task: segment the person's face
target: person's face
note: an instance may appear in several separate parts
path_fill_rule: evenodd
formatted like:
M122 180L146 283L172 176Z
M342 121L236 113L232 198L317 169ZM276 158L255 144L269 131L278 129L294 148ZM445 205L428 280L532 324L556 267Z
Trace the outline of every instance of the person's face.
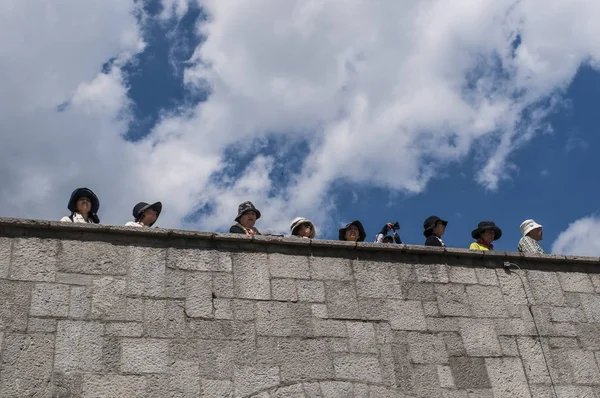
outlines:
M304 237L310 237L312 233L312 228L311 224L307 223L302 223L298 228L298 235Z
M86 197L82 197L77 200L76 204L77 212L81 214L88 214L91 210L91 200Z
M251 210L251 211L244 212L240 218L240 224L244 226L246 228L252 228L254 225L256 221L256 212Z
M528 233L528 237L529 236L537 241L541 241L543 238L543 232L541 227L539 228L534 229Z
M144 225L148 226L152 224L156 221L158 215L157 211L151 208L144 210L144 212L141 220L144 224Z
M495 232L491 230L485 230L481 235L481 239L485 242L489 244L490 243L495 239Z
M439 237L442 237L445 232L445 230L446 226L443 223L439 222L438 222L433 229L433 234L434 234Z
M347 241L357 241L359 238L359 230L357 226L356 225L352 225L346 229L345 233L345 237Z

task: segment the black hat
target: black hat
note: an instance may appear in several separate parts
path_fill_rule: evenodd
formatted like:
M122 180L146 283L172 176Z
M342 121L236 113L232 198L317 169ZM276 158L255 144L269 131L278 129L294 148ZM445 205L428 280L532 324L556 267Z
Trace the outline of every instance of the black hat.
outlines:
M490 221L483 221L478 224L478 228L472 231L472 235L473 239L479 239L480 236L482 232L489 230L491 230L495 232L495 236L494 240L498 240L502 236L502 232L500 228L496 226L494 222Z
M162 202L156 202L152 204L149 204L145 202L138 202L134 207L132 213L135 220L137 222L142 218L144 211L150 208L154 209L157 213L156 219L158 219L162 209ZM151 224L148 226L152 226L156 220Z
M442 219L436 216L430 216L423 222L424 231L423 233L425 237L429 237L431 235L434 228L438 222L440 222L445 226L447 226L448 222L448 221Z
M355 225L359 230L359 237L357 241L361 242L365 240L366 236L366 234L361 222L357 220L354 221L347 224L343 228L339 229L339 240L345 241L346 240L345 235L346 230L352 225Z
M238 206L238 214L236 218L235 219L236 222L239 222L240 217L245 213L249 211L253 211L256 213L256 217L257 221L261 216L261 215L260 211L249 201L247 201L242 203Z
M86 188L76 188L72 193L68 203L68 210L72 212L72 213L77 211L77 202L80 198L85 197L91 200L91 209L88 215L95 223L99 223L99 219L97 215L99 208L99 199L90 189Z

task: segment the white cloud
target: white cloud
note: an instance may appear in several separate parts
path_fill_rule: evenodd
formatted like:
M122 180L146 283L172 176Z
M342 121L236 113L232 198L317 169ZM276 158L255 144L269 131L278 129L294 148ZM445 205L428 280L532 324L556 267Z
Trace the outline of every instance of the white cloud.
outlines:
M586 256L600 256L600 241L596 238L600 229L600 216L590 216L584 217L570 224L566 230L560 233L556 240L552 243L552 253L559 254L566 254Z
M544 119L561 101L560 96L583 62L598 66L600 55L599 1L517 1L509 0L455 1L289 0L196 0L210 17L196 28L207 39L197 48L183 76L187 89L211 89L208 101L165 115L147 138L132 144L121 139L132 113L121 66L144 48L135 12L140 12L133 4L121 0L81 2L77 0L45 3L43 10L31 0L0 4L0 57L10 61L0 65L0 126L3 142L0 152L0 197L5 215L59 218L72 187L87 185L99 193L102 203L101 216L105 222L125 222L135 201L162 200L166 206L159 225L209 229L226 228L234 218L238 203L249 198L264 212L259 227L287 230L291 218L300 215L313 219L318 227L339 223L331 218L335 182L387 188L395 192L419 193L448 164L464 161L474 150L480 170L473 170L473 177L484 186L493 190L519 166L510 163L510 154L548 127ZM163 0L162 19L182 18L192 1ZM286 168L282 152L301 144L307 157ZM276 138L278 152L268 154L253 152L265 138ZM101 64L114 56L118 60L108 75L98 73ZM283 163L288 177L281 187L273 173ZM242 159L246 170L237 176L226 172ZM234 145L245 156L233 159L223 154ZM197 220L184 222L186 214L205 208ZM512 44L519 34L521 45L513 52ZM63 112L56 111L56 105L69 101Z

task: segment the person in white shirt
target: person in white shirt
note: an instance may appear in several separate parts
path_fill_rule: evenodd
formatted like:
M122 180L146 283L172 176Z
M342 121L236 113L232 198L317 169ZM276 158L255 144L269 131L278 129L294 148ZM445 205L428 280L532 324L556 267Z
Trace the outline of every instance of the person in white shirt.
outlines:
M150 204L144 202L140 202L134 206L132 213L134 217L134 221L127 222L124 226L137 227L151 227L157 220L162 210L162 202L157 202Z
M542 240L543 236L542 225L538 224L532 219L527 219L520 225L520 229L523 235L518 244L518 251L522 253L531 254L545 254L545 251L541 247L538 242Z
M99 208L99 199L89 188L77 188L72 193L67 206L71 214L60 219L61 222L82 223L87 223L98 224L100 220L97 215Z

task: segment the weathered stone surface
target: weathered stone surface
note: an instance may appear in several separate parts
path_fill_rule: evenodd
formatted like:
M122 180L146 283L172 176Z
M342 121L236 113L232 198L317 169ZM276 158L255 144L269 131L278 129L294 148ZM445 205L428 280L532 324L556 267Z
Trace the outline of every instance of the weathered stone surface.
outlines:
M449 365L451 369L456 388L463 389L491 388L491 386L488 374L485 366L485 362L483 358L459 357L451 357L449 360Z
M439 309L442 316L471 316L471 307L465 290L465 286L461 284L437 284L435 288L437 295L437 300Z
M296 280L296 288L299 301L314 302L318 303L325 301L325 288L324 283L320 281L304 280Z
M11 252L12 240L8 238L0 237L0 279L8 279L9 271L11 256Z
M494 328L494 324L491 320L483 319L466 319L461 321L460 326L460 332L462 336L464 345L468 356L479 357L488 357L501 356L502 352Z
M479 286L473 285L466 288L469 299L471 305L472 315L476 317L492 317L497 318L504 317L508 317L508 314L501 289L494 286Z
M588 275L584 273L559 273L558 276L562 289L566 292L594 293L594 287Z
M165 272L166 250L162 249L141 247L130 248L128 255L128 259L129 273L127 279L127 294L137 296L160 297L164 296L165 290Z
M375 335L375 330L372 323L362 322L347 322L346 324L348 332L349 344L349 348L351 352L360 353L378 353L378 350Z
M328 281L325 283L326 293L326 299L328 316L332 318L349 319L360 319L360 313L354 284L349 282Z
M448 362L448 354L442 337L436 334L410 332L408 335L408 340L409 352L413 363L419 363L426 364L430 363L434 364L443 364Z
M319 280L330 280L349 281L353 280L351 261L348 259L340 258L318 257L311 257L309 258L310 264L310 268L311 278Z
M305 256L301 256L287 255L279 253L270 253L268 256L268 260L270 275L273 278L283 278L306 279L310 279L309 258Z
M185 314L189 317L193 317L210 318L214 317L214 311L215 311L212 293L212 279L210 273L196 273L189 273L186 277L186 287Z
M127 376L111 374L104 375L96 374L85 374L83 380L83 398L120 398L124 397L133 398L144 398L147 396L146 391L147 380L142 376L131 375Z
M0 330L19 331L25 332L27 325L27 320L30 307L31 287L29 283L4 280L0 280Z
M13 240L13 244L9 279L17 280L51 282L55 280L57 268L58 240L46 240L38 238L18 238Z
M234 262L234 285L236 297L261 300L269 300L271 297L269 272L267 260L267 255L258 253L246 254L247 253L233 254Z
M94 372L100 372L104 370L103 357L103 350L104 342L103 333L104 329L102 324L98 322L60 320L57 325L54 368L57 370L65 372L75 371Z
M67 317L69 314L69 295L70 291L68 285L45 283L47 284L35 284L32 293L30 311L30 315L35 316L62 317Z
M389 302L388 306L390 323L392 329L397 330L427 330L427 322L423 310L421 301L403 301L395 300Z
M298 294L296 290L296 284L295 280L291 279L271 279L271 288L272 296L273 300L286 301L298 301Z
M519 358L486 358L485 361L487 370L495 397L527 398L531 397L523 370L523 366Z
M147 339L142 338L138 339L123 339L122 344L121 370L125 373L134 373L138 374L149 373L161 373L167 371L167 361L168 341L161 339Z
M232 397L233 391L233 382L226 380L221 380L201 379L201 397L212 398L212 397L219 398L227 398Z
M277 346L279 350L279 358L281 382L289 382L309 380L324 380L333 378L334 374L332 356L324 340L310 340L304 341L297 339L278 340Z
M352 380L373 383L378 383L382 381L381 369L377 357L353 354L337 356L334 360L335 375L339 379Z
M260 366L246 366L246 367L235 368L234 375L235 396L246 396L264 389L276 386L280 383L279 370L277 367Z
M534 299L536 304L545 304L561 306L565 305L565 302L561 287L556 273L544 271L528 270L527 273L528 280L532 290Z
M166 257L166 265L171 268L186 270L199 271L231 272L233 264L231 253L223 251L200 249L179 249L169 248Z
M0 395L6 397L27 397L48 396L51 392L50 384L52 374L54 347L54 339L51 334L31 333L27 335L21 334L8 334L5 339L5 343L0 362Z
M92 298L92 288L85 286L73 286L70 291L69 302L69 318L88 318L91 312Z
M354 261L353 265L356 281L357 294L362 297L375 298L382 298L403 299L402 291L395 264L391 263L377 262Z
M478 282L476 273L475 268L471 268L455 266L450 266L448 269L449 282L453 283L472 284L477 284Z
M93 283L93 288L91 314L93 318L109 320L127 320L128 316L126 312L127 307L126 288L126 281L120 277L105 276L96 278Z
M60 251L58 255L57 267L58 271L70 273L92 274L113 275L125 275L127 272L127 263L130 247L122 245L114 245L106 242L88 241L78 241L64 240L60 242Z

